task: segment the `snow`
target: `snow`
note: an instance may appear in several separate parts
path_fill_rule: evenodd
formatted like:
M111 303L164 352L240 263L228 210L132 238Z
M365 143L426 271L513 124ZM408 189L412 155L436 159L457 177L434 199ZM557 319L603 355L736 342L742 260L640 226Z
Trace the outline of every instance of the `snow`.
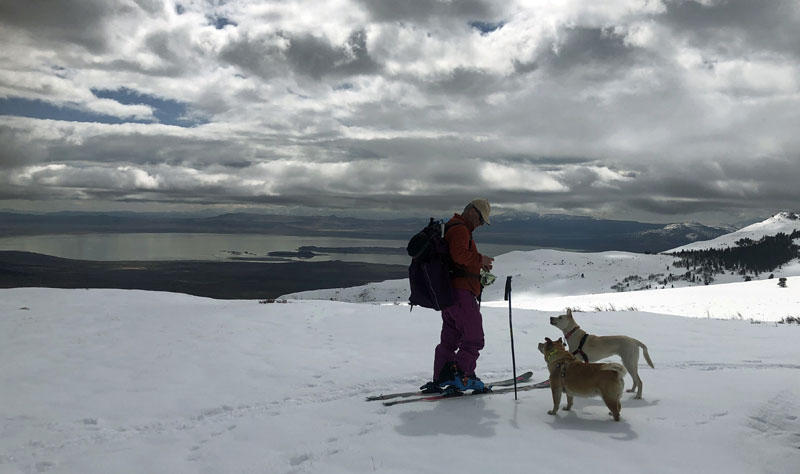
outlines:
M260 304L249 300L223 301L170 293L118 290L3 289L0 299L0 473L390 473L486 472L641 473L797 473L800 459L800 325L778 323L785 317L800 317L800 262L784 265L774 278L742 282L741 276L707 286L675 281L676 288L613 292L608 287L633 274L646 276L672 265L672 257L621 252L581 253L540 250L499 255L494 266L499 281L485 291L482 309L487 343L478 362L478 373L485 381L511 376L508 303L502 299L504 277L512 276L512 309L518 374L533 369L535 382L548 377L537 343L562 335L548 321L569 305L582 328L595 335L625 334L645 342L656 368L651 370L640 358L643 400L624 394L621 422L613 422L601 400L576 398L574 409L551 417L552 399L548 389L508 394L386 407L363 399L368 395L413 389L429 380L441 322L437 312L405 306L407 281L399 280L357 287L287 295L287 303ZM777 286L778 277L787 277L787 288Z
M480 473L553 464L563 473L585 472L587 465L601 463L602 472L629 473L654 472L795 473L800 459L800 361L800 326L733 319L688 318L638 311L575 313L582 327L595 334L628 334L647 344L656 369L640 364L644 387L643 401L624 394L622 420L614 423L599 399L577 399L573 412L550 417L551 399L549 390L522 391L515 402L512 394L387 407L363 400L366 395L412 389L428 379L440 324L437 312L418 308L409 313L407 306L292 300L285 304L259 304L255 301L222 301L168 293L116 290L0 289L0 420L0 473L52 472L57 473L225 472L274 473L441 472L457 461ZM560 336L547 320L558 312L514 308L513 315L518 372L533 370L537 381L547 377L544 360L535 345L546 337ZM487 343L479 361L479 373L486 381L511 375L507 306L486 301L483 310ZM746 283L726 294L772 290ZM668 291L647 292L668 307ZM800 281L791 278L784 292L796 295ZM714 287L691 288L702 293ZM726 298L722 291L709 298Z
M712 240L695 242L667 251L668 253L677 252L684 250L696 250L716 248L717 249L727 248L736 246L735 242L742 239L747 238L756 241L765 236L775 235L779 233L791 234L794 231L800 229L800 215L795 213L787 212L781 212L761 222L756 223L728 234L723 235Z
M716 275L715 284L707 286L682 280L669 283L676 288L660 286L656 281L671 273L682 274L686 269L676 269L673 264L678 259L665 255L648 255L623 252L581 253L552 250L514 251L497 257L494 271L499 277L496 283L484 290L484 306L504 306L503 297L505 277L512 276L512 301L515 307L551 311L562 311L568 307L588 311L626 309L692 317L731 318L774 322L800 314L800 262L796 259L776 270L772 279L766 274L750 277L762 279L744 282L741 275ZM388 280L351 288L320 290L285 295L289 298L380 303L405 303L409 299L408 280ZM641 282L632 284L637 291L618 292L610 288L630 276L641 276ZM787 277L787 288L779 288L778 280ZM657 289L642 290L637 287L651 285ZM651 275L662 275L655 280L647 279Z

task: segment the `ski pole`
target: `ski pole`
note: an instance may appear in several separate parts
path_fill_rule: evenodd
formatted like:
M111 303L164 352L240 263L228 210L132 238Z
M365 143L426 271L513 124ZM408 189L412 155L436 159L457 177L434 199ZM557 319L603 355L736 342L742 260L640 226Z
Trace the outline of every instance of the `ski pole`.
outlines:
M517 400L517 385L516 374L515 353L514 349L513 326L512 321L511 298L511 283L512 277L508 276L506 281L504 299L508 301L509 309L509 321L511 344L512 362L512 366L514 382L514 386L515 400Z

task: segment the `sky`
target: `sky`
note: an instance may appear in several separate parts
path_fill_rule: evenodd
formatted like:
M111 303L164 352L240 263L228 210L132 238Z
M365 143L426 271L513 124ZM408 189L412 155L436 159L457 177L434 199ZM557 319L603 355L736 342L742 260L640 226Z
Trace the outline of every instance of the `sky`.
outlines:
M408 216L460 210L473 197L488 197L495 213L517 211L581 215L628 220L728 224L798 209L797 178L800 174L800 4L793 0L612 1L432 0L225 1L221 0L82 0L42 3L23 0L1 0L0 9L0 210L243 211L367 216Z

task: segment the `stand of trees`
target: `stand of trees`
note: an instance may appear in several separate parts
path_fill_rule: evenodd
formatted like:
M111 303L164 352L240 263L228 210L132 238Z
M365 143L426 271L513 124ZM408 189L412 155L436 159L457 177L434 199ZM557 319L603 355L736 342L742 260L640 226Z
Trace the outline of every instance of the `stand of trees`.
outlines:
M736 241L737 247L718 249L695 250L678 252L671 254L680 259L673 265L685 268L693 273L700 274L708 278L715 274L726 272L736 272L743 276L749 273L757 275L761 273L772 271L782 265L800 256L800 246L794 244L794 239L800 238L800 230L796 230L790 234L780 233L773 236L766 236L756 241L747 238Z

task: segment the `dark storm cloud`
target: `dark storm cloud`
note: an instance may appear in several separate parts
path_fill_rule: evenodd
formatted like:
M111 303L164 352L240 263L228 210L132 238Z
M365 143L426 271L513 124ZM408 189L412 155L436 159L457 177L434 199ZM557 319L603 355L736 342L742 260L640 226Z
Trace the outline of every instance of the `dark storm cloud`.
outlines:
M624 36L617 34L610 28L598 28L574 27L563 30L563 35L555 45L548 45L539 58L540 62L550 67L559 73L568 72L574 68L600 67L612 74L619 75L620 69L633 64L635 57L635 49L625 44Z
M165 164L171 166L189 166L201 170L212 165L232 166L240 168L253 154L249 146L224 140L200 139L190 136L182 136L132 133L108 133L82 139L79 145L66 140L51 144L49 148L50 163L74 162L85 163L103 163L127 165L150 165Z
M522 61L516 58L512 61L514 69L517 74L524 75L536 71L540 66L537 61Z
M494 161L509 163L520 163L536 165L543 169L552 170L559 169L565 165L579 165L592 163L593 160L585 157L565 156L558 157L554 156L542 156L519 154L508 154L498 156Z
M254 74L262 79L268 80L286 75L288 69L284 61L282 45L285 40L279 35L274 34L264 35L252 35L245 33L241 37L226 44L220 53L219 58L225 63L235 66L249 74Z
M48 153L47 148L40 143L27 139L15 129L4 125L0 125L0 153L0 169L17 167L23 165L29 165L38 163L46 159Z
M673 220L680 220L682 216L697 214L713 209L717 212L735 214L751 206L744 204L740 201L708 198L696 199L682 197L678 198L669 197L665 198L658 198L643 196L637 196L619 203L620 207L627 208L633 211L663 216ZM752 205L752 209L781 209L774 207L763 207L759 204Z
M254 36L245 35L241 38L230 43L220 52L220 59L267 80L286 75L289 70L318 80L326 76L340 77L364 74L376 74L381 67L371 58L367 49L367 33L363 30L354 30L343 45L334 45L328 39L310 34L293 34L286 32L277 32L273 34Z
M337 46L331 44L326 40L310 35L301 35L288 38L289 46L285 55L296 72L318 79L328 75L339 76L345 76L376 73L379 69L379 65L370 57L367 48L367 39L365 30L359 30L352 33L344 45Z
M144 43L150 50L166 62L171 63L182 63L186 52L185 50L186 38L175 37L171 32L161 31L155 31L147 36Z
M768 51L789 54L800 57L800 43L797 36L800 29L800 4L795 0L719 0L706 4L693 1L674 0L664 2L666 9L663 19L665 23L691 39L695 46L706 49L727 57Z
M106 20L112 17L118 5L116 2L104 0L88 0L77 2L56 1L44 3L26 0L5 0L0 3L0 24L4 28L13 28L16 32L37 40L46 40L55 46L62 42L73 43L84 47L93 52L105 51L107 39Z
M670 216L703 212L712 209L728 211L740 209L794 209L797 205L797 189L793 179L786 179L787 176L800 176L800 161L796 159L778 158L763 158L752 162L734 161L727 162L711 160L693 163L684 163L682 167L652 166L642 170L635 180L622 184L620 194L613 193L605 198L617 200L626 207L635 210Z
M402 1L392 0L357 0L361 5L369 12L376 21L411 21L424 22L441 18L461 18L475 20L491 20L496 14L496 8L490 1L472 0L451 1L441 0L406 0Z
M424 82L420 85L426 88L427 91L434 94L441 93L463 95L472 97L477 96L483 96L494 91L498 81L503 79L499 76L477 68L470 68L458 67L444 74L438 75L430 80Z

